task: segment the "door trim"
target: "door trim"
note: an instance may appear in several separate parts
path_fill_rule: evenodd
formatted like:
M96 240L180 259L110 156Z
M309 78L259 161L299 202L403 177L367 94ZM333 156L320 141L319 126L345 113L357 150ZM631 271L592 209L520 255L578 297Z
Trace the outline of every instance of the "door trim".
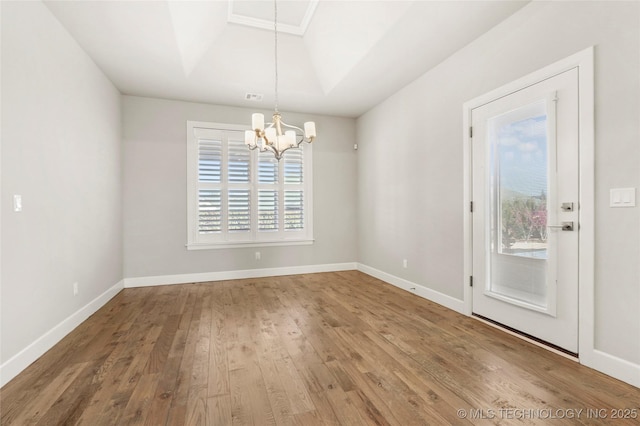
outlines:
M470 285L470 278L473 274L472 267L472 236L471 189L472 169L471 146L472 136L470 132L472 110L486 104L574 68L578 68L579 126L579 220L580 228L578 278L578 347L581 363L588 365L595 351L594 344L594 198L595 193L594 148L594 48L590 47L577 53L467 102L463 104L463 243L464 250L463 261L464 313L470 316L472 312L472 289Z

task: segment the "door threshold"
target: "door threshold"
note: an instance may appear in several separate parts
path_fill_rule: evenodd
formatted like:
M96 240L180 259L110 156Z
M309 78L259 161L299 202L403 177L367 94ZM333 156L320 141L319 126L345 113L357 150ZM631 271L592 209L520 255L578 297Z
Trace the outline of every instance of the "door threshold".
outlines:
M483 323L526 341L540 347L579 363L578 354L570 351L520 331L475 313L472 313L471 317Z

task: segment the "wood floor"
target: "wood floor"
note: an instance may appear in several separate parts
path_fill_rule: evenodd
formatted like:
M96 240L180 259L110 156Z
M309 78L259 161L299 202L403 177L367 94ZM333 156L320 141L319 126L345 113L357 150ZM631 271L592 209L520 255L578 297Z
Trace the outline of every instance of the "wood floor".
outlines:
M459 314L398 289L357 271L317 274L147 288L126 289L1 390L1 425L237 425L300 425L543 424L640 424L638 418L616 419L612 417L640 417L640 390Z

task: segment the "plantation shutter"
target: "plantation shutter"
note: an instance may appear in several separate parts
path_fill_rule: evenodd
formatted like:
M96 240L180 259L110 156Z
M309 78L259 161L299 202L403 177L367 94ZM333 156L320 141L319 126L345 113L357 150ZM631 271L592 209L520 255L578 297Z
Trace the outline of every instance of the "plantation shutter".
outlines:
M250 190L246 189L229 189L228 194L228 228L229 232L247 232L251 230L251 213L250 209L251 205L250 200Z
M230 133L228 140L228 172L227 176L228 186L228 221L227 225L229 233L245 233L251 231L251 190L250 185L251 163L251 152L244 143L244 141Z
M230 138L228 140L228 184L243 183L250 183L250 162L251 158L250 157L251 153L242 140L237 140Z
M278 203L278 190L258 190L258 230L263 232L266 231L277 231L279 228Z
M310 146L288 150L279 162L272 153L248 149L244 142L244 126L197 122L187 122L187 152L188 164L187 175L188 191L188 250L222 248L245 245L273 245L310 244L313 239L313 231L311 202L312 186L311 178L312 154Z
M278 188L279 178L279 161L269 152L260 152L258 155L258 174L257 178L258 182L258 232L275 232L280 229L279 220L279 192Z
M277 184L279 177L279 172L278 168L279 164L278 160L274 157L272 153L268 152L259 152L258 173L258 183L263 184Z
M302 149L296 149L287 151L283 159L284 167L284 184L303 184L303 168L304 164L303 160L304 152Z
M304 229L304 192L303 188L304 178L304 153L303 149L289 150L283 159L284 167L284 227L284 231L299 231Z
M218 233L222 231L221 210L221 190L199 190L198 203L199 214L198 225L198 232L201 234L207 234Z
M209 234L220 233L222 230L222 202L220 189L212 188L212 184L220 184L222 179L222 141L220 137L198 138L198 233L203 234Z
M222 141L219 139L199 139L198 148L198 178L199 182L221 183L222 157Z

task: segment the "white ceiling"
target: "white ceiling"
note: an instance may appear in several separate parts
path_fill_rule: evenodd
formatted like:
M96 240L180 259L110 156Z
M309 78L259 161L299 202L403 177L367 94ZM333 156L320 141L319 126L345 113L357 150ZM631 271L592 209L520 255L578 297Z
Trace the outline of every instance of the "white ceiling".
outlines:
M282 110L357 117L449 56L524 6L528 0L506 1L400 1L278 0L279 28L288 31L279 33L279 103ZM47 6L122 93L135 95L256 108L272 109L274 101L274 31L260 28L273 19L273 2L269 0L163 1L46 1ZM261 102L245 100L246 93L265 94Z

